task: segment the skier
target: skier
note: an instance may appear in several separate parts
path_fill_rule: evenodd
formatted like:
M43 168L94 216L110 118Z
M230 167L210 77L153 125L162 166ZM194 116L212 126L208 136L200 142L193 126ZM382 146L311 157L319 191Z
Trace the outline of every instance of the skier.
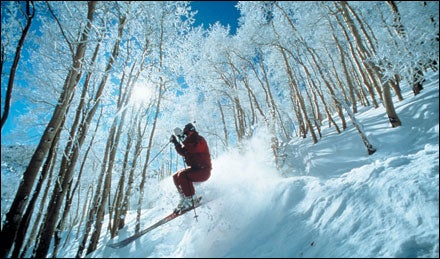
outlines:
M195 193L193 182L203 182L209 179L212 167L211 164L211 160L208 146L206 141L196 130L193 124L189 123L184 127L183 136L179 136L179 139L183 140L182 144L179 143L175 135L171 135L170 142L173 143L178 154L184 157L185 163L189 166L178 171L173 176L173 180L181 198L175 212L179 212L194 205L193 201L199 200L193 197Z

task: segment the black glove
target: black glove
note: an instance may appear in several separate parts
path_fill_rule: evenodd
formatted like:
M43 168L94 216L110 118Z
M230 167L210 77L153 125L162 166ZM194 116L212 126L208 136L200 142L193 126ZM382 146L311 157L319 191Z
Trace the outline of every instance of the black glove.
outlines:
M175 136L176 135L171 135L170 140L170 142L176 145L177 143L178 145L178 142Z

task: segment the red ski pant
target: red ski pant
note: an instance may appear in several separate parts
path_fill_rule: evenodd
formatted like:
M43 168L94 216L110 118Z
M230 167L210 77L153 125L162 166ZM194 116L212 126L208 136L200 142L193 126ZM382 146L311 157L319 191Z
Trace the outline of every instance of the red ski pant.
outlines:
M179 192L183 192L186 197L192 197L195 193L193 182L202 182L208 180L211 174L211 168L192 168L190 167L185 169L180 170L173 175L173 180L175 185Z

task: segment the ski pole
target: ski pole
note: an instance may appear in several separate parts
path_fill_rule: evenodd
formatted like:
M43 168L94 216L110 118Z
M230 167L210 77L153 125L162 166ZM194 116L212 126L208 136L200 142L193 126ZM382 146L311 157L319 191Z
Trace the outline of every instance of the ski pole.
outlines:
M147 166L156 158L157 158L158 155L162 153L165 148L170 142L169 142L165 144L161 149L155 156L155 157L152 158L149 162Z
M195 204L194 199L194 195L192 195L191 197L194 213L194 218L196 218L196 222L198 222L198 216L196 212ZM185 177L187 178L188 188L190 187L190 179L188 177L188 172L186 172ZM186 170L186 165L185 168Z
M194 194L192 197L192 201L194 213L194 217L196 220L197 223L198 221L198 216L196 212L196 209L194 199Z

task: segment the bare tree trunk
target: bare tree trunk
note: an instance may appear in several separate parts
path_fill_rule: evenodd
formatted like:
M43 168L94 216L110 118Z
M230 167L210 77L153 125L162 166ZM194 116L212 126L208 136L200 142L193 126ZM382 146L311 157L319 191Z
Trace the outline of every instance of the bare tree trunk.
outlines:
M115 226L117 223L118 230L122 229L125 225L125 221L126 217L130 204L131 193L133 188L134 178L134 174L139 157L141 153L142 147L142 141L146 131L148 124L146 120L143 129L141 126L142 120L138 120L137 129L137 137L133 156L130 170L128 178L127 185L124 195L124 198L121 206L120 219L118 223L115 222ZM143 114L142 118L143 117L147 117L148 111Z
M346 65L345 58L346 60L345 54L335 34L333 32L333 38L336 44L336 46L340 54L341 64L345 78L346 78L347 85L349 90L350 101L353 112L353 113L357 114L357 101L354 92L354 87L351 76L350 75L347 68L347 63ZM334 29L332 25L332 29L334 32Z
M400 120L397 115L391 98L389 80L386 80L382 85L382 91L383 96L380 97L384 100L384 105L386 109L387 114L391 123L392 127L400 126L401 124ZM354 25L353 21L350 17L347 10L347 5L348 5L345 1L341 1L342 15L355 41L357 48L359 52L364 54L368 53L362 42L361 38L356 27ZM366 62L368 67L367 70L372 72L374 74L373 77L382 78L380 68L369 62Z
M235 113L233 114L236 114L236 122L237 120L236 128L238 139L239 141L244 139L246 135L245 133L246 131L246 124L245 113L241 105L240 100L236 95L233 99Z
M261 106L254 92L249 84L248 78L244 78L242 81L249 95L249 96L253 117L255 117L253 108L255 104L256 109L264 121L267 126L270 127L269 124L270 123ZM269 107L271 105L267 102L269 98L268 99L269 92L268 94L267 90L259 76L259 74L256 69L254 63L253 63L242 56L238 53L235 53L238 57L246 62L251 68L256 78L259 82L261 87L265 93L266 97L266 102ZM239 69L235 66L231 60L228 62L232 69L238 73L240 73Z
M375 108L379 107L373 86L371 86L372 81L370 81L367 74L368 74L362 67L362 62L359 62L358 58L355 52L355 48L353 46L352 41L349 36L342 21L341 20L338 15L335 14L335 18L336 18L339 24L343 34L349 47L352 61L360 78L362 82L366 87L371 98L372 103L374 108Z
M155 112L155 116L153 120L153 124L150 135L148 145L146 158L144 166L143 166L141 182L139 187L140 191L140 196L139 196L137 212L136 221L135 231L138 232L140 229L140 217L141 215L144 192L144 189L147 178L147 171L149 163L151 152L151 148L153 144L153 139L161 106L160 106L162 98L163 92L163 90L165 87L163 82L160 82L158 97L158 101Z
M110 153L108 160L107 167L103 168L105 171L104 185L101 191L103 192L96 194L100 196L100 201L97 207L96 217L95 222L95 226L94 230L91 235L91 239L86 254L88 254L96 250L101 232L104 215L106 204L110 196L111 186L113 167L122 130L123 121L127 110L125 110L119 123L118 127L116 129L116 123L112 126L109 138L108 146Z
M164 82L164 78L160 75L158 84L159 84L157 103L155 112L152 124L153 123L149 139L145 163L143 167L140 186L139 185L140 191L137 212L135 230L137 233L140 229L140 219L142 208L144 196L144 189L147 178L147 169L148 169L153 141L154 136L160 111L161 111L161 103L164 93L166 89L166 82ZM158 51L159 57L158 64L158 73L162 73L164 66L164 52L163 47L164 49L165 20L166 14L162 12L161 17L160 32L158 42L159 40Z
M117 121L116 117L110 131L109 140L108 144L110 144L108 147L110 151L109 159L107 164L107 168L103 167L103 174L105 170L104 186L101 194L97 193L100 197L100 201L97 207L95 225L94 231L92 233L90 243L85 254L88 254L96 250L101 232L105 209L105 204L109 198L110 193L113 167L118 146L127 110L125 107L129 99L130 86L125 94L125 97L120 98L118 113L123 110L119 123ZM118 37L114 45L113 51L108 64L106 71L110 71L119 53L120 43L122 39L123 30L126 24L127 19L126 14L122 14L122 17L119 17L118 22ZM103 86L107 80L108 73L107 72L102 82ZM118 128L115 127L118 123ZM121 86L123 81L121 79Z
M30 28L35 12L33 1L26 1L26 14L27 18L26 21L26 25L22 33L16 49L14 60L9 75L7 88L6 95L4 103L4 111L1 117L1 129L2 129L9 115L11 103L13 87L14 87L14 82L16 71L18 67L18 63L20 59L21 51L24 44L25 39ZM32 11L30 5L30 4L32 4ZM3 45L2 48L3 50Z
M72 202L73 198L81 180L82 175L84 171L84 167L93 142L96 135L97 130L99 126L102 115L102 111L96 125L95 130L89 144L82 161L75 185L72 188L73 180L70 181L66 190L67 193L65 199L66 197L65 204L65 208L56 228L55 232L55 236L54 249L52 255L56 257L59 246L61 239L61 235L60 233L64 230L65 226L65 222L71 207ZM84 121L82 124L83 131L78 134L83 137L76 141L80 144L78 144L78 153L80 147L81 147L87 132L88 127L84 126ZM85 123L89 125L95 111L93 108L91 113L88 114L88 118ZM71 160L76 161L78 157L72 157ZM78 194L78 206L79 204L80 194ZM67 243L68 236L66 240Z
M134 117L128 127L127 136L127 141L125 149L124 159L122 165L121 176L119 180L117 189L114 196L113 206L112 204L114 214L113 216L113 220L108 220L114 222L111 226L109 222L110 233L112 238L118 234L119 226L121 225L120 221L124 221L121 216L124 211L123 204L123 199L125 195L124 190L125 192L125 181L127 174L129 170L129 164L130 152L133 144L133 140L135 136L136 123L139 119L139 111ZM110 214L109 218L111 219L112 215Z
M240 97L238 95L237 77L235 76L238 71L238 69L234 66L232 62L228 63L232 70L233 75L230 76L225 72L221 70L218 71L219 76L223 81L225 85L232 91L224 94L231 100L232 105L232 109L234 117L234 124L238 142L241 142L245 138L246 134L246 115L240 101Z
M92 229L93 222L96 225L99 220L99 216L100 210L105 207L106 197L103 197L103 194L107 195L106 192L107 192L106 187L111 179L111 173L108 172L107 167L108 169L107 163L109 163L113 145L112 136L114 136L115 127L112 124L107 142L105 150L103 157L103 162L101 166L101 171L99 176L97 189L96 189L93 201L93 208L89 211L89 215L87 223L82 242L77 253L77 257L81 257L84 248L89 234ZM89 246L88 246L86 251L86 255L95 250L93 248L97 243L96 236L97 228L95 225L95 228L91 235Z
M402 101L404 99L401 93L400 84L400 76L396 75L394 75L394 80L391 81L391 86L393 89L399 101Z
M36 243L36 236L38 235L40 227L41 218L44 216L43 209L45 205L50 188L50 183L52 182L53 176L54 166L53 168L54 163L50 163L52 164L52 166L49 170L49 174L44 192L41 198L41 207L38 211L33 224L32 229L26 241L26 245L22 249L19 257L21 258L28 257L27 252L32 242ZM55 155L53 158L54 162L56 158L56 156ZM50 151L50 153L55 152L57 151Z
M291 85L289 88L290 96L289 94L292 104L294 113L298 123L298 128L300 130L296 132L297 136L302 138L306 138L307 137L306 133L304 120L302 115L301 110L298 99L296 96L295 91Z
M305 91L306 96L311 106L311 112L313 116L313 120L314 124L315 127L318 132L319 137L322 138L321 129L320 131L321 126L320 115L318 105L316 105L316 100L317 102L316 95L314 89L310 88L310 90L306 88ZM312 96L312 94L315 99L313 101Z
M83 208L77 229L77 233L75 239L78 240L81 233L82 225L83 222L85 217L86 217L87 213L91 207L91 202L88 202L93 200L93 183L91 183L88 188L87 191L85 198L85 202L83 206ZM90 195L90 199L89 197Z
M79 171L78 178L74 187L72 191L72 197L79 186L82 174L83 174L86 162L88 158L88 155L90 151L97 133L103 113L102 108L100 113L92 136L89 142L89 144L85 152ZM82 213L81 219L79 221L75 218L73 224L71 227L72 229L74 225L78 224L79 225L78 229L80 229L85 213L86 213L85 210L88 203L88 194L90 191L90 187L86 196L85 203L85 204L83 208L84 210ZM66 237L64 245L65 246L69 239L69 237ZM78 191L78 200L80 199L80 191ZM80 232L77 232L77 236L76 238L77 240ZM79 211L76 211L77 215L79 214ZM79 205L80 205L78 201L78 208L79 210ZM68 210L70 210L70 206L66 208L68 208ZM86 122L89 123L91 122Z
M52 174L57 155L57 151L58 142L60 137L61 131L59 131L54 140L50 149L49 154L47 158L33 194L19 227L14 245L14 250L12 254L12 258L18 258L19 254L25 239L30 220L32 216L36 203L45 180L48 174L50 174L49 180L51 179ZM41 206L40 207L39 213L37 218L38 220L34 221L34 226L38 226L39 220L41 218L41 213L45 203L49 188L50 184L50 181L47 181L47 186L40 202ZM25 252L26 248L21 251Z
M366 134L365 134L362 126L357 120L354 114L346 103L341 100L341 103L347 112L354 126L357 130L364 144L367 149L368 155L372 155L377 150L373 146L369 141Z
M84 250L86 246L87 240L93 224L96 217L97 206L99 206L100 199L100 195L96 195L101 192L100 191L102 187L102 183L104 178L104 173L105 171L101 169L101 172L98 179L96 186L95 195L93 195L93 198L90 207L92 207L88 210L88 214L83 236L80 242L79 243L78 250L76 256L76 258L81 258ZM101 168L105 168L107 160L106 157L108 156L109 150L107 145L105 151L104 156L104 160L101 166Z
M322 138L321 128L322 124L323 117L321 111L321 109L319 105L318 96L316 86L315 86L311 88L311 96L312 94L311 100L312 106L315 107L314 110L315 114L315 118L314 120L316 129L317 129L319 137ZM312 79L308 77L309 85L314 84Z
M412 73L411 80L411 82L410 82L414 95L418 95L423 89L423 84L425 80L424 77L423 69L423 65L420 61L415 67L411 69ZM386 1L392 12L394 17L393 20L393 27L397 35L398 35L403 38L406 38L406 32L404 27L401 22L401 18L400 13L396 4L395 1ZM393 125L393 123L390 117L390 121Z
M76 139L74 136L74 132L82 112L77 110L75 122L72 127L71 137L73 139L66 147L65 155L64 155L59 175L59 184L55 185L54 193L51 204L54 205L50 208L51 213L46 221L45 228L40 239L48 241L40 245L40 249L44 249L43 246L50 244L50 240L55 229L55 224L58 218L62 202L69 190L68 190L71 183L71 178L74 172L76 163L78 159L81 148L86 136L90 122L94 116L97 106L100 102L100 98L105 87L108 74L118 54L118 52L120 37L116 41L113 51L106 68L105 73L98 88L95 98L96 101L88 114L86 114ZM84 87L87 88L87 81ZM81 106L77 109L82 110ZM124 19L122 19L122 24L124 23ZM82 101L80 105L84 105Z
M359 133L364 144L367 149L369 155L373 154L376 150L370 143L365 133L364 132L362 125L359 123L355 117L354 113L350 108L345 99L337 88L335 88L335 91L329 93L334 97L332 98L338 99L341 105L346 111L353 124ZM333 64L333 67L335 79L333 79L339 81L336 83L341 83L337 75L337 71L332 57L331 57L330 53L328 53L329 57Z
M76 181L75 188L71 190L72 183L71 176L73 175L80 151L88 132L88 128L97 108L101 96L105 86L101 84L95 97L90 100L92 108L88 111L85 110L85 104L88 92L90 81L93 74L92 72L88 72L84 81L80 101L76 110L75 117L70 130L69 139L65 148L60 168L59 178L59 182L63 182L64 190L65 206L61 217L58 222L58 225L55 229L55 238L53 255L56 256L61 237L60 238L60 233L64 228L64 222L70 210L72 198L80 180L83 171L81 169ZM90 66L93 67L98 55L102 39L101 37L96 45Z
M70 208L72 201L71 189L72 187L72 180L71 180L68 185L65 191L67 194L65 195L64 208L61 212L61 216L54 231L54 240L53 245L52 258L56 258L61 240L61 234L64 230L65 224L66 219L70 210Z
M22 217L23 212L28 200L26 199L29 195L44 159L47 155L56 133L57 133L65 115L75 87L80 79L81 72L84 56L88 41L88 34L92 24L96 2L89 2L88 5L87 23L82 34L81 39L73 59L73 66L67 77L60 97L54 111L51 119L46 128L34 154L26 170L23 175L23 179L18 187L16 196L12 204L10 209L6 215L6 220L3 228L1 234L0 257L7 257L16 236L18 227ZM37 252L37 257L45 257L48 249L48 240L41 240L40 244L45 243L46 248L40 247Z
M391 81L387 81L382 84L383 91L383 97L385 109L392 127L397 127L402 125L401 121L400 120L397 115L396 111L395 111L392 99L390 88Z
M334 98L335 96L334 91L335 91L331 86L329 82L326 78L324 73L323 73L322 69L319 65L319 63L323 63L318 61L317 62L318 56L312 49L308 48L307 48L314 62L315 66L319 73L324 83L332 97L334 102L334 105L339 116L341 120L343 130L344 129L346 128L346 124L344 116L341 107L341 105L338 99ZM340 131L337 132L340 133Z
M131 125L129 130L127 134L127 141L125 149L124 159L122 165L121 176L119 180L112 207L114 213L113 220L111 220L111 216L109 216L110 220L108 222L113 221L113 224L109 226L111 238L117 236L121 219L121 213L123 209L122 207L122 203L124 195L125 188L125 179L127 174L128 168L128 163L130 151L133 143L133 125Z
M355 63L356 61L351 58L347 58L347 61L351 63L350 67L354 69L348 70L349 74L353 80L353 84L359 86L356 88L354 88L354 93L357 97L358 99L364 107L369 107L370 105L367 95L363 86L361 82L360 75L357 71Z
M225 146L228 147L229 145L228 136L228 132L227 130L225 117L222 106L219 100L217 103L220 111L222 122L224 135L225 141Z
M77 253L77 257L80 257L85 247L86 242L93 223L95 223L94 231L92 232L90 242L86 252L88 254L96 250L96 249L101 231L105 208L110 192L110 188L112 177L112 171L120 136L122 131L122 127L126 111L128 111L125 109L118 124L118 118L115 118L110 129L109 137L108 138L101 168L100 178L98 182L103 184L98 185L93 201L93 206L89 213L88 219L82 242ZM119 111L123 110L125 102L123 101L119 105Z
M283 47L279 46L278 46L283 58L285 64L285 68L289 78L290 83L290 87L294 88L295 95L298 99L299 105L301 109L302 110L306 125L310 130L312 137L313 142L315 145L318 141L311 122L307 114L307 110L303 99L298 89L296 88L298 87L294 79L287 57L285 53L285 49Z
M281 133L283 133L286 139L290 139L290 135L287 131L285 127L279 110L272 93L270 89L271 89L271 85L267 73L267 69L264 65L264 59L261 48L258 52L259 56L259 61L260 69L262 73L263 80L260 80L255 70L254 72L260 82L261 86L264 90L266 94L266 99L270 108L272 119L273 120L272 125L270 128L276 140L277 141L273 140L278 143L278 138L275 136L277 135L276 128L277 123L276 122L278 119L278 124L281 129ZM275 155L276 156L278 156L278 148ZM275 142L274 144L278 146Z
M267 119L259 103L255 94L251 88L248 81L246 80L244 80L244 85L247 90L250 97L250 102L254 104L256 109L265 122L268 123ZM255 109L252 109L253 112ZM253 108L253 105L252 106Z

